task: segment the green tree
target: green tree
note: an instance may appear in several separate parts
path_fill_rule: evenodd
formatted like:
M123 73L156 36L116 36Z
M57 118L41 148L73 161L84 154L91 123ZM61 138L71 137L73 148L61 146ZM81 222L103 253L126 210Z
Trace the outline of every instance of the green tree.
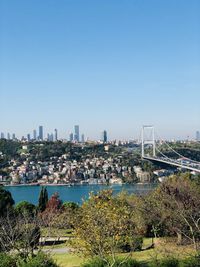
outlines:
M46 188L42 187L41 191L40 192L38 207L39 211L42 212L45 210L48 202L48 192Z
M6 190L1 186L0 189L0 217L3 216L5 216L8 211L12 208L15 202L14 201L10 192Z
M116 253L120 251L119 248L129 247L130 250L134 250L135 246L135 238L138 237L139 230L136 225L134 214L130 206L125 200L112 196L112 191L108 190L105 190L96 195L91 194L89 200L84 202L79 211L75 224L75 231L74 233L77 238L72 242L75 247L88 255L93 257L97 256L107 263L107 266L112 266L116 261ZM124 262L127 259L123 259ZM127 260L129 255L128 253Z
M16 211L18 215L21 214L26 214L31 217L33 217L34 216L36 212L36 208L34 204L33 206L33 204L26 201L22 201L18 203L15 207L15 211Z
M172 177L162 184L159 189L159 193L157 199L161 204L162 208L160 209L163 214L166 218L167 223L170 231L177 233L178 237L182 236L186 239L193 243L195 249L199 251L200 231L200 195L200 189L195 182L190 180L188 174L181 174Z

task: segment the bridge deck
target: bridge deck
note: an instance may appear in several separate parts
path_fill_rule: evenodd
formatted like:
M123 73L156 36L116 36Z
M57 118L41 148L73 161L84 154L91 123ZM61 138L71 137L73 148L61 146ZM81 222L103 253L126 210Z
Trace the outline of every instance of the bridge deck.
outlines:
M185 169L186 169L200 173L200 164L189 164L181 163L178 161L174 160L170 160L162 158L152 157L144 156L143 159L149 160L151 161L155 161L167 164L178 167Z

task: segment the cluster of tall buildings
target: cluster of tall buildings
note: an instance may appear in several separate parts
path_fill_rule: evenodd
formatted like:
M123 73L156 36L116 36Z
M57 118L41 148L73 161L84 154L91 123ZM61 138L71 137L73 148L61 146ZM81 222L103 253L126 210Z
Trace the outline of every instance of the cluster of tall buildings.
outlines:
M43 126L39 126L38 133L38 135L36 130L33 130L33 136L32 140L37 141L35 140L41 141L45 140L44 139L48 141L57 141L58 139L58 130L56 129L55 128L53 133L47 133L47 137L45 139L44 136L44 131ZM29 141L32 139L29 139L30 137L29 133L27 136L27 140Z
M45 140L50 141L57 141L58 139L58 130L56 129L55 128L54 133L47 134L47 138L44 138L44 130L43 126L39 126L38 131L35 128L33 131L32 137L30 133L28 133L26 137L24 136L22 136L21 140L30 142L31 141L41 141ZM2 131L0 137L2 139L14 140L18 140L17 139L15 134L6 133L8 134L6 136Z
M69 136L69 141L72 142L79 142L83 143L85 142L85 138L84 134L81 134L80 136L80 130L79 125L75 125L74 128L74 132L71 132ZM107 132L108 131L104 130L101 135L101 142L106 143L108 142L108 137Z
M69 136L69 141L71 142L75 141L73 142L80 142L84 143L85 142L85 138L84 133L83 135L82 133L80 137L80 131L79 125L75 125L74 128L74 134L72 131Z
M56 129L51 133L47 133L47 135L48 136L44 137L44 130L43 126L39 126L38 129L39 130L34 129L32 135L29 132L26 137L24 136L22 136L21 140L30 142L31 141L57 141L58 139L58 130ZM74 132L71 132L69 136L69 141L71 142L75 142L80 143L78 142L84 143L85 141L85 136L84 134L80 134L80 129L79 125L75 125L74 128ZM16 135L14 134L7 133L6 135L2 132L1 131L0 137L1 139L16 140L17 140ZM101 135L101 142L106 143L108 142L107 130L104 130Z
M14 133L12 135L9 133L5 134L2 132L1 131L0 138L1 139L5 139L12 140L16 140L16 137Z

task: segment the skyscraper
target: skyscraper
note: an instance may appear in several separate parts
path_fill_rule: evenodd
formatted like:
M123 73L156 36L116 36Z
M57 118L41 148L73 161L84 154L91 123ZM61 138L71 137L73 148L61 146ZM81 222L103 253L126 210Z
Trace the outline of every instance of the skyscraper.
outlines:
M39 140L43 141L43 126L39 126Z
M56 129L54 130L55 134L55 141L59 140L58 139L58 130Z
M80 139L79 134L79 125L75 125L74 128L75 131L74 138L75 141L79 142Z
M196 141L200 141L200 131L196 131Z
M27 140L29 143L31 139L30 134L27 134Z
M102 133L102 139L101 140L105 143L107 143L108 139L107 135L107 131L105 129Z
M10 140L10 133L7 133L7 139Z
M69 141L72 142L74 138L73 133L70 133L69 137Z
M85 137L83 133L81 136L81 142L84 143L85 141Z
M36 140L37 140L37 131L35 130L33 130L33 139Z
M1 139L4 139L5 137L3 132L1 132Z
M16 138L15 134L13 132L12 136L12 140L15 140Z

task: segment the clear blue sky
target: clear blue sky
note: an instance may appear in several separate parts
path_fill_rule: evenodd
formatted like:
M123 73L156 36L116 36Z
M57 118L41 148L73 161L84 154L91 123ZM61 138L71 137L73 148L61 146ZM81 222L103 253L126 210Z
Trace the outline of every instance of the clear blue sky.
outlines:
M107 128L110 138L137 138L142 124L154 124L159 134L166 138L193 136L200 127L200 0L65 0L0 0L0 131L13 132L20 136L31 131L39 125L44 125L46 131L51 131L56 127L62 137L66 137L73 128L73 124L79 124L82 132L91 138L99 138L101 131Z

